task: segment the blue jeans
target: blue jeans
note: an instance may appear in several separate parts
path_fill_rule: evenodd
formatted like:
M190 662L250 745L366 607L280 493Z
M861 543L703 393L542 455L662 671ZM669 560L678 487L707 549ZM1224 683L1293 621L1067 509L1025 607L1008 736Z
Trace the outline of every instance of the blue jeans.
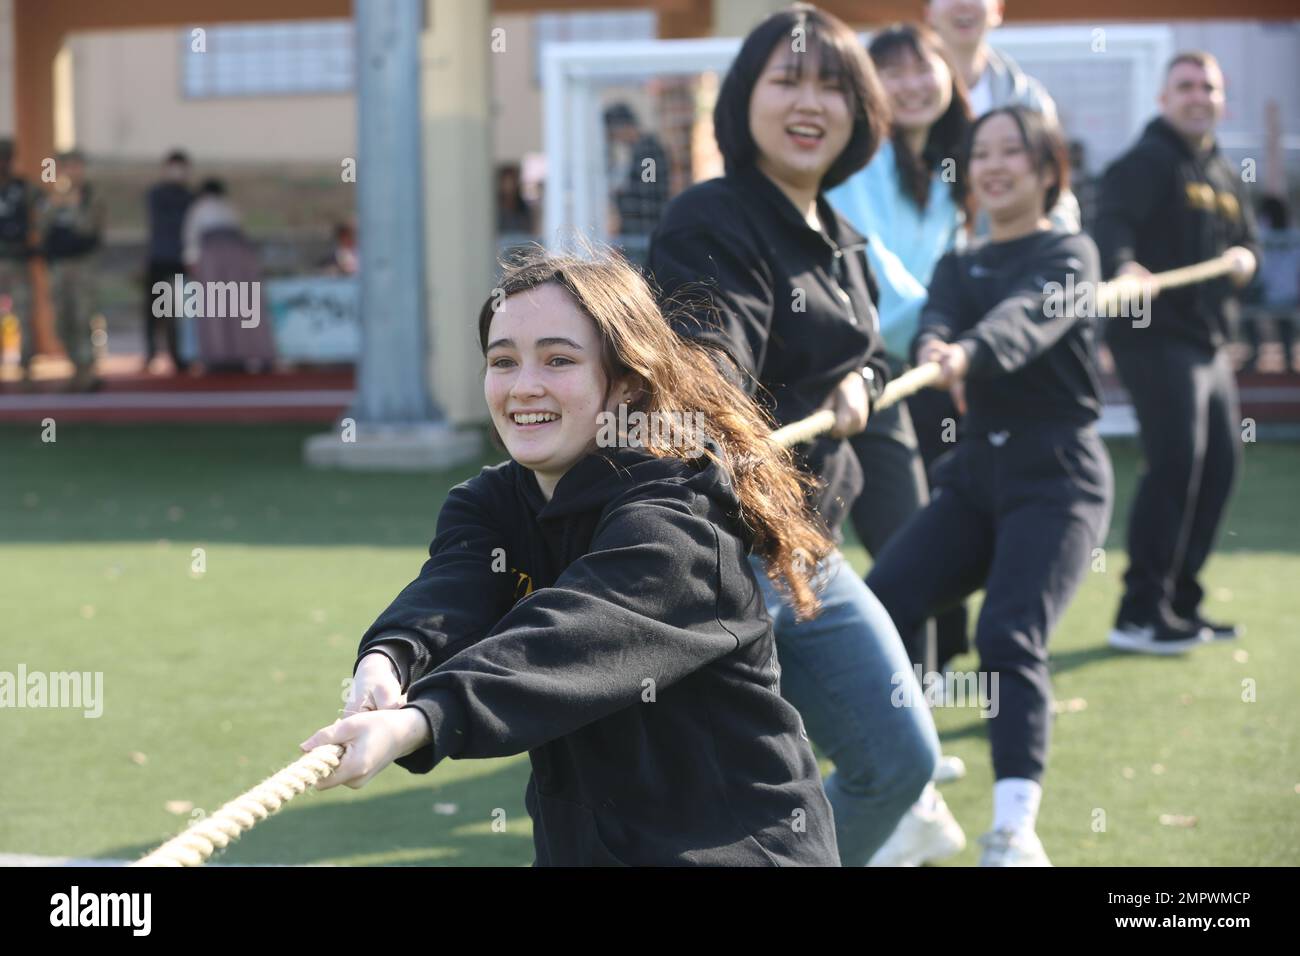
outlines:
M834 815L842 866L863 866L888 837L931 778L940 754L938 736L903 644L886 610L837 551L819 569L819 579L827 582L819 595L823 610L814 620L796 623L793 610L771 586L762 559L750 556L775 631L782 694L800 713L809 737L836 766L824 784Z

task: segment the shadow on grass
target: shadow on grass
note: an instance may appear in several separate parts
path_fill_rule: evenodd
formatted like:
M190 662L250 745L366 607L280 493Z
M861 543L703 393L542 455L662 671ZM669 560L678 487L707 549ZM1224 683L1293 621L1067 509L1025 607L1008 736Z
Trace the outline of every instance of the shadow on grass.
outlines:
M501 761L498 768L473 777L436 784L437 770L417 787L375 796L341 787L322 794L311 790L297 797L285 810L263 821L223 851L219 851L209 862L248 865L307 865L335 862L341 865L468 866L524 866L532 863L534 855L529 818L522 802L530 767L527 760ZM116 846L99 854L102 858L135 860L154 849L157 844ZM496 810L504 811L505 831L495 832L492 826ZM456 806L456 812L449 814L435 812L435 804Z

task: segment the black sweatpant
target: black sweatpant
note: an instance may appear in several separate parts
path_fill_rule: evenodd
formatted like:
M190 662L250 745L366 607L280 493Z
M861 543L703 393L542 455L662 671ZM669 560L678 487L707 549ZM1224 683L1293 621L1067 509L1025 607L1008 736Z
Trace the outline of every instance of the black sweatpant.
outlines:
M1047 640L1084 577L1108 529L1114 484L1109 457L1095 428L1045 424L992 435L970 434L935 466L933 500L890 541L868 577L868 585L891 615L901 635L913 632L926 617L957 604L983 585L986 595L976 627L975 642L992 697L990 735L995 778L1042 779L1050 736L1051 692L1047 660Z
M154 358L157 348L157 334L160 329L164 332L167 349L177 369L184 370L188 364L181 358L178 345L177 318L173 315L155 316L153 310L155 299L152 288L159 282L174 283L176 274L182 274L183 283L184 264L179 261L149 260L146 271L144 306L145 353L146 364ZM178 305L170 311L179 312Z
M1225 350L1214 352L1194 344L1165 340L1151 346L1112 348L1117 370L1132 400L1139 423L1145 465L1129 515L1128 542L1129 562L1118 621L1142 624L1169 620L1169 613L1186 620L1196 615L1204 593L1197 577L1211 552L1241 459L1241 418L1236 381Z
M928 502L928 483L907 404L900 402L872 415L865 430L849 439L861 465L864 477L863 490L851 507L851 519L857 536L872 557L877 559L887 543L909 518ZM934 658L934 629L932 621L926 621L916 634L902 635L910 660L928 670L938 666Z
M908 403L929 485L933 487L932 468L944 454L954 449L957 438L956 425L961 418L950 395L946 390L926 388L910 397ZM964 602L937 615L933 621L936 666L941 666L956 656L970 652L968 632L968 610Z

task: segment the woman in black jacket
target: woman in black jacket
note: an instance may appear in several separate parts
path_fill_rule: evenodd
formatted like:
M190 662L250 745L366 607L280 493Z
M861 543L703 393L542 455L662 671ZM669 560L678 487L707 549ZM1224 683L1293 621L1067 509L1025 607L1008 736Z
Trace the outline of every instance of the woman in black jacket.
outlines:
M479 314L480 341L486 358L485 393L495 430L512 458L451 490L422 571L363 636L349 712L359 711L314 734L302 747L347 744L342 763L323 786L360 786L393 760L413 772L426 773L444 758L496 757L529 751L533 769L527 795L538 865L837 864L832 813L797 712L779 696L774 636L746 555L764 554L773 580L803 616L815 613L818 602L799 556L825 556L832 548L805 510L802 481L787 453L773 444L758 409L720 376L703 349L675 337L644 281L625 262L541 257L513 268Z
M652 241L648 265L666 298L683 307L677 330L713 348L720 366L739 386L762 400L777 423L791 423L824 406L836 409L835 430L803 449L799 463L817 485L812 504L835 537L862 484L862 470L845 437L862 431L886 374L863 238L832 210L823 194L865 164L888 131L888 110L879 82L858 39L840 20L803 3L764 19L747 37L718 94L714 124L727 175L689 188L671 203ZM816 569L827 582L822 594L823 612L815 621L799 621L781 595L766 587L765 599L776 628L784 694L799 710L814 741L837 768L826 781L843 865L865 866L930 779L938 757L938 739L926 706L894 707L895 691L919 689L898 633L884 610L837 550ZM754 564L761 584L766 563L756 555Z
M1102 408L1094 355L1099 271L1097 247L1087 235L1060 231L1046 216L1068 184L1068 163L1059 131L1038 113L1020 106L992 110L974 124L959 171L992 224L989 243L944 256L935 268L914 349L918 363L939 362L947 389L964 383L966 405L962 441L934 465L934 498L890 540L867 579L903 634L983 586L985 594L976 628L976 644L987 680L989 727L995 777L993 827L985 837L981 866L1050 866L1035 829L1052 715L1047 643L1107 533L1114 485L1109 458L1094 426Z

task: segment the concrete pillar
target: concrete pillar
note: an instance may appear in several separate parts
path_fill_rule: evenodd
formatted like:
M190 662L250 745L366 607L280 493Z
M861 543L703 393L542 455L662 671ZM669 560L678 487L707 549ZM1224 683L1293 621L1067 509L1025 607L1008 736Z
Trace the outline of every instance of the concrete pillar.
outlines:
M424 168L421 155L421 33L425 12L422 0L356 0L358 137L357 176L363 342L356 400L336 432L315 436L305 446L308 464L363 469L411 469L444 468L476 455L482 445L479 432L456 433L432 399L429 389L430 347L426 320Z
M495 211L491 114L491 56L527 56L528 35L504 29L493 37L490 0L427 0L427 26L422 45L422 132L424 147L426 277L434 361L429 373L433 393L452 424L487 421L482 381L483 361L477 338L477 313L495 285Z

